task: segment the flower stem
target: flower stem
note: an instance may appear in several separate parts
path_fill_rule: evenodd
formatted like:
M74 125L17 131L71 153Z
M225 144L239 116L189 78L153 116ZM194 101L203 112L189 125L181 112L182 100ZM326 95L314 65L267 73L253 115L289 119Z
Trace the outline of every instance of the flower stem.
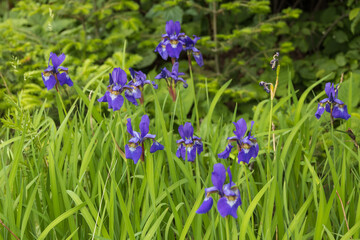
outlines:
M229 218L228 216L225 217L225 221L226 235L226 239L229 240L230 240L229 227L229 222L228 224Z
M64 104L60 93L58 90L57 93L59 97L60 102L64 111L65 115L67 115L67 112Z
M246 182L247 186L248 195L249 199L249 205L250 205L252 200L251 198L251 194L249 184L247 173L248 169L246 165L245 166L245 162L243 165L245 169L244 168ZM254 229L254 219L252 214L252 229Z
M180 114L181 120L181 124L184 124L184 118L183 109L182 98L179 90L179 95L180 107L179 105L180 109Z

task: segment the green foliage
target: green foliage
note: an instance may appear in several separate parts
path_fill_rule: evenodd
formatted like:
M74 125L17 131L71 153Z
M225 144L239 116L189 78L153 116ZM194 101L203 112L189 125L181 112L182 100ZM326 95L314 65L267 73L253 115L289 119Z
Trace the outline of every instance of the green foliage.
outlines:
M158 70L164 66L163 60L153 51L160 40L166 21L172 19L182 22L182 30L189 35L195 34L203 38L197 43L204 56L205 66L201 69L196 67L194 72L196 86L205 89L205 81L211 94L228 79L234 79L229 89L225 93L224 99L230 109L234 107L233 101L252 105L268 96L257 84L261 81L269 81L274 75L270 69L268 63L275 51L280 51L281 66L290 69L292 82L300 89L304 89L320 78L331 72L336 72L334 79L340 77L342 72L357 71L359 63L359 52L360 38L356 36L359 31L360 7L359 2L350 0L345 4L334 1L311 12L306 9L307 4L300 5L300 9L280 1L284 8L274 10L269 0L259 1L201 2L180 0L176 1L123 1L105 0L59 1L51 2L43 1L23 0L14 2L2 3L0 30L0 99L3 103L6 94L14 99L17 93L22 91L23 108L34 109L46 99L49 107L56 99L43 87L41 73L46 66L50 52L65 53L67 57L63 65L69 67L70 76L80 87L87 86L90 79L102 73L100 77L106 77L108 72L103 73L105 69L122 66L122 47L127 40L126 68L131 67L142 69L145 73ZM3 115L10 105L5 103L0 105L0 115ZM238 110L249 115L251 107ZM73 95L73 90L67 89L65 93L69 96ZM66 105L72 102L75 98L67 98ZM285 91L280 89L279 94L284 97ZM188 68L183 64L184 71Z
M323 92L315 96L311 102L305 101L314 88L332 78L334 74L329 74L312 85L297 98L290 77L285 84L286 95L272 101L264 100L252 109L254 115L245 119L255 121L254 132L260 147L259 156L251 161L249 166L238 164L234 154L227 160L218 159L217 154L225 148L226 138L234 130L231 122L245 116L233 113L233 119L226 117L219 100L224 97L231 81L227 82L209 102L203 105L207 114L199 113L202 120L199 128L195 128L195 135L203 137L204 151L193 164L176 157L177 126L189 120L195 126L196 111L185 115L175 110L182 107L179 100L174 103L160 89L149 92L145 106L139 109L127 104L118 112L102 112L95 101L98 93L104 86L96 76L90 80L98 85L89 100L78 86L74 86L79 100L64 109L60 103L57 108L61 122L57 125L44 105L32 112L22 106L22 92L15 101L8 96L7 100L12 107L2 120L3 126L0 131L4 137L0 145L0 218L11 231L22 239L46 239L50 238L75 239L93 238L98 239L185 239L190 238L213 239L237 238L262 239L310 239L335 238L354 239L360 237L360 195L357 190L360 186L359 170L360 162L358 148L346 130L350 127L357 136L359 132L360 113L355 108L360 98L355 94L359 89L360 74L346 74L338 96L347 103L352 117L347 121L335 121L335 129L331 128L329 115L324 115L318 122L314 115L317 105L316 100L324 96ZM204 198L204 188L211 186L211 174L213 165L218 162L231 167L234 181L240 190L243 204L237 211L238 219L222 219L214 206L208 214L199 215L195 213ZM151 154L145 151L145 161L135 165L121 154L129 137L125 124L129 116L137 126L144 111L151 116L151 132L156 134L166 150ZM188 88L189 94L194 99L201 99L209 89L196 95ZM0 239L11 239L10 233L2 227ZM170 105L171 112L164 111L165 105ZM274 129L268 128L271 120L274 124ZM280 72L280 76L286 76L290 72L285 73ZM344 215L349 224L347 230ZM180 92L179 99L186 92Z

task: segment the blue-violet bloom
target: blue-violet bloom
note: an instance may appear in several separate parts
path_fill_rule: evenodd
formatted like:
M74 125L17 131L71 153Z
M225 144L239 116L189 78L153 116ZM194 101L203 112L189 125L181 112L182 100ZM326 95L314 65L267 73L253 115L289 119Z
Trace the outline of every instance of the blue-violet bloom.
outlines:
M65 59L66 57L64 53L58 56L54 53L51 52L50 55L48 63L48 68L46 68L42 74L42 77L44 84L48 90L52 89L55 85L57 92L58 90L58 84L62 85L66 84L69 86L73 86L73 83L68 74L68 68L67 68L60 66ZM50 64L50 59L52 63L52 65L50 65Z
M152 84L155 90L156 88L157 90L158 86L154 81L147 80L146 74L145 74L141 71L135 71L134 69L130 68L129 69L131 77L131 80L128 85L133 88L130 90L126 90L125 92L125 96L128 97L133 97L136 99L140 99L141 105L144 101L143 96L143 89L146 84Z
M192 39L188 36L181 37L180 39L182 39L184 43L183 48L187 53L189 62L191 64L190 56L193 55L195 60L200 67L204 66L203 65L203 58L201 53L195 46L196 42L201 38L194 35L193 34L194 39Z
M259 150L259 147L255 137L251 135L252 128L254 123L254 121L251 122L251 128L247 135L245 135L245 134L247 130L247 126L246 121L242 118L236 122L232 123L234 124L236 129L234 132L235 136L233 137L228 137L228 144L226 148L223 152L218 154L218 157L223 159L227 159L233 147L231 144L232 142L236 142L238 151L238 163L243 162L248 164L250 159L253 157L256 158L258 154Z
M185 34L181 33L180 32L181 29L180 22L171 20L166 23L166 32L169 40L168 41L166 45L166 50L168 54L171 58L179 58L181 52L183 48L183 42L179 37Z
M146 139L150 139L154 142L150 148L150 153L153 153L159 150L163 150L164 146L159 143L155 140L156 135L150 134L149 133L149 127L150 121L148 116L147 115L143 115L139 126L140 130L140 133L133 130L130 117L129 119L128 117L127 128L128 133L133 137L129 140L129 142L125 147L125 152L126 158L131 159L133 160L135 164L137 163L140 158L144 161L144 142Z
M127 76L125 72L125 71L120 68L114 68L112 74L109 74L109 84L107 88L107 90L104 96L98 99L98 102L108 102L108 107L109 109L113 109L113 111L120 110L123 104L124 100L123 96L121 95L124 90L130 90L134 89L130 86L126 85L127 80ZM135 105L139 105L138 104L134 96L127 95L126 97L129 101Z
M176 92L175 87L177 83L181 82L183 83L183 87L187 89L188 85L184 79L180 77L178 77L183 75L185 74L178 71L179 66L179 62L175 62L172 68L172 70L171 72L164 67L161 71L161 73L156 76L155 79L165 79L166 82L169 90L169 92L174 102L176 101Z
M214 170L212 173L211 179L214 186L205 189L205 198L202 204L195 213L201 214L206 213L212 208L213 203L213 199L211 195L213 193L218 193L220 198L217 203L217 207L218 211L223 218L229 215L234 216L232 217L237 218L237 209L242 203L239 190L235 184L232 180L232 175L229 166L227 170L229 178L229 183L224 185L226 178L226 172L225 167L220 163L214 164Z
M177 157L182 158L185 160L193 162L196 158L196 152L199 156L203 150L203 144L201 140L202 139L198 137L193 135L194 131L192 124L190 122L186 122L184 125L180 125L178 129L178 131L182 139L178 140L177 139L178 148L176 154Z
M334 85L329 82L325 84L325 91L328 97L320 101L315 115L318 120L324 112L325 110L330 113L332 119L335 118L341 118L346 120L350 118L351 116L352 115L348 114L347 106L342 101L337 98L338 96L338 92L339 86L338 84L335 88Z

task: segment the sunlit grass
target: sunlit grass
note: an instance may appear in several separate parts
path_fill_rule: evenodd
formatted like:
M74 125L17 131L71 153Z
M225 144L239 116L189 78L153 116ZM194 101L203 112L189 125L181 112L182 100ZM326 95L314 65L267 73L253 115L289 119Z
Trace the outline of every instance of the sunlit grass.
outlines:
M200 127L197 127L197 111L184 112L187 104L198 106L194 101L206 100L205 91L195 93L193 83L188 77L189 89L178 89L178 100L174 103L161 89L167 88L161 82L158 90L147 90L144 108L127 104L118 112L107 111L105 107L96 101L103 93L107 79L102 80L97 78L90 81L98 86L90 96L75 84L75 88L79 99L64 110L59 97L57 106L60 122L55 122L48 114L45 105L30 113L13 101L13 109L3 123L0 146L0 219L19 239L226 239L226 235L233 239L355 239L360 237L360 200L359 196L360 180L359 150L345 131L350 127L356 132L359 119L356 114L346 122L337 120L334 131L330 125L330 117L324 116L318 121L314 115L318 101L325 93L314 96L312 92L313 88L331 80L331 74L316 82L302 93L296 92L288 80L288 96L274 100L272 109L270 100L264 100L257 105L250 119L255 121L253 132L260 146L259 156L251 161L249 166L237 163L236 155L232 155L229 160L218 159L217 154L223 150L234 128L231 122L243 117L235 112L232 118L214 118L214 112L221 113L217 105L231 81L226 82L207 104L202 104L206 114L199 117ZM211 186L211 174L214 164L219 162L231 167L234 181L240 189L243 205L237 210L238 218L222 219L214 206L207 214L199 215L195 213L204 199L204 188ZM150 116L150 130L166 148L151 155L148 149L145 153L145 161L134 165L133 161L125 159L122 152L130 137L126 130L126 119L131 117L134 127L138 125L144 112ZM177 127L185 122L191 122L195 129L195 134L204 140L204 152L192 163L176 158ZM340 88L340 94L346 94L350 114L358 112L351 107L352 96L358 89ZM0 239L15 239L7 229L1 227ZM352 86L353 82L360 80L359 75L353 74L343 83ZM274 129L269 129L271 112ZM171 111L166 111L165 105L170 105ZM184 98L184 93L191 98ZM349 225L347 230L346 219Z

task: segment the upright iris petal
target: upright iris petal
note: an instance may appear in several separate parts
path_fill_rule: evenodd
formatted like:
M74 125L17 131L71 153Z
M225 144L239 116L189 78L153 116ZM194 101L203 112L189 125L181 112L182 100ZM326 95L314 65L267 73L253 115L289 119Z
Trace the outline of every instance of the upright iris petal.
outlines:
M335 88L334 85L329 82L325 84L325 93L327 94L328 98L326 98L320 101L316 112L315 115L316 118L319 119L325 111L325 110L330 113L332 118L341 118L346 120L350 118L351 116L348 112L347 107L342 101L337 98L338 96L338 92L339 86L338 84Z
M140 133L133 130L130 117L129 119L128 117L127 125L127 129L128 133L133 137L129 140L129 142L125 147L125 152L126 158L131 159L133 160L135 164L137 163L139 159L145 160L141 157L144 156L144 142L146 139L150 139L154 142L153 143L150 149L150 153L153 153L159 150L163 150L164 146L159 143L155 140L156 135L149 134L149 130L150 120L148 116L147 115L143 115L139 126L140 130Z
M251 158L256 158L258 154L259 150L259 147L255 137L251 135L251 133L253 126L254 122L252 120L251 125L251 127L248 133L248 135L245 135L247 128L246 121L243 119L241 119L236 122L233 123L236 129L237 130L233 131L235 135L234 137L229 137L228 140L228 144L226 148L223 152L219 153L218 156L219 158L226 159L228 158L233 147L231 143L236 141L237 149L239 149L238 156L238 163L243 162L248 164Z
M58 56L54 53L51 52L50 55L48 62L48 68L46 68L42 74L42 77L44 84L48 90L52 89L55 86L57 90L59 83L62 87L65 83L66 84L71 87L73 83L68 74L68 68L67 68L60 66L66 58L65 54L62 54ZM51 67L50 62L50 60L53 65Z
M218 211L223 218L229 215L234 216L232 217L237 218L237 214L236 212L238 207L242 204L240 194L240 192L233 181L232 183L232 175L229 167L227 171L229 178L229 183L225 184L226 178L226 172L225 167L220 163L214 164L214 170L212 173L212 182L214 186L205 189L205 198L202 204L195 213L202 214L207 213L212 207L213 203L213 199L210 195L217 192L220 198L217 203L217 207Z
M179 134L182 138L179 140L177 140L178 148L176 154L177 157L182 158L185 160L193 162L196 158L196 154L200 155L203 150L203 145L201 140L202 139L198 137L193 135L194 131L192 124L188 122L183 125L180 125L178 129Z

